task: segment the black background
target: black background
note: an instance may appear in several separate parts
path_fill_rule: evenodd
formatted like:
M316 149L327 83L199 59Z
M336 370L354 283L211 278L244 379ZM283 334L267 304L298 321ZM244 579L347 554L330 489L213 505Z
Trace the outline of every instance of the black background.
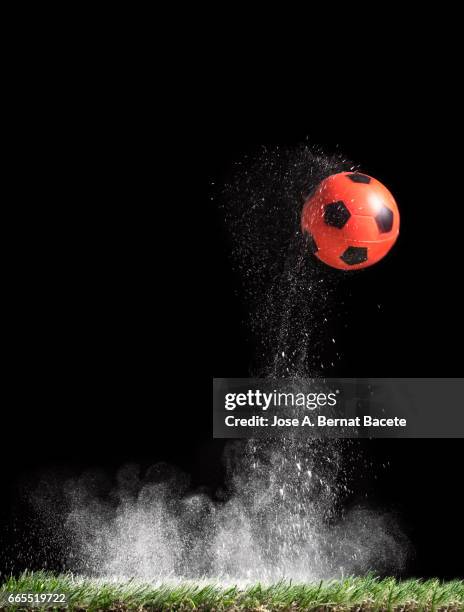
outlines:
M152 108L126 108L122 114L105 105L84 114L62 115L44 128L34 120L26 134L8 256L8 278L4 298L10 314L4 323L12 339L7 345L6 406L3 412L0 473L2 480L3 569L17 571L24 567L23 556L7 548L14 540L32 548L35 566L43 564L40 541L34 536L30 512L20 500L21 487L30 487L42 472L77 474L91 466L103 467L111 476L122 463L134 461L145 467L164 459L190 472L193 486L205 485L212 490L224 479L221 461L223 442L211 440L211 376L246 376L253 353L239 281L232 268L227 234L221 214L210 199L210 181L221 182L234 159L265 144L296 145L306 139L330 152L340 151L388 186L397 199L402 216L401 237L391 254L373 269L351 276L338 287L345 312L333 325L342 357L330 376L453 377L462 372L461 237L462 204L455 124L443 113L430 113L425 122L407 104L355 110L336 108L323 114L307 102L297 107L250 103L246 96L226 104L218 92L201 107L179 105L153 115ZM463 444L461 440L377 440L358 443L379 466L388 460L390 468L359 479L358 497L368 493L371 505L395 511L415 550L406 575L450 577L464 576L460 554L463 544L461 488ZM14 523L19 531L5 530Z

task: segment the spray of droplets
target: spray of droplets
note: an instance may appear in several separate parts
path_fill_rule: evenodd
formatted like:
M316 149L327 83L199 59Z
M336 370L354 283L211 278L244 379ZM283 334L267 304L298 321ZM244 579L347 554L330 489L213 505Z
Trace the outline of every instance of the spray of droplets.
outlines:
M347 511L344 503L349 491L352 471L364 465L355 442L283 438L229 444L225 454L227 488L214 494L191 490L187 477L163 465L141 474L135 466L122 469L114 486L102 496L95 489L95 476L87 475L62 487L53 505L63 508L63 535L68 551L67 567L94 576L134 577L147 580L192 579L206 578L228 582L270 582L282 579L306 581L368 571L387 572L398 571L406 560L406 544L392 517L357 505ZM253 375L297 378L328 372L338 356L333 345L326 351L328 337L324 325L334 313L333 295L339 276L310 258L298 223L304 198L318 182L331 173L354 168L353 164L339 156L327 156L306 146L297 148L265 150L236 162L226 183L214 192L229 233L233 261L243 281L243 296L250 314L249 326L256 348L256 357L249 373ZM42 500L35 500L43 513L50 515Z
M202 491L192 491L187 476L162 463L143 473L137 466L130 465L120 470L116 483L111 486L100 473L88 473L61 486L57 484L46 505L40 496L36 502L67 550L66 568L88 576L160 582L184 580L206 580L225 583L270 583L285 579L301 582L370 571L386 572L401 566L405 558L402 536L389 516L358 506L344 513L341 502L347 480L343 469L345 452L336 443L318 440L304 448L293 440L232 443L225 454L229 489L214 497Z
M301 208L307 196L321 180L331 174L355 168L354 164L339 155L328 156L307 146L265 149L253 156L237 161L229 179L218 196L226 221L234 263L243 281L243 294L250 316L248 321L257 349L252 374L263 376L289 377L322 374L332 366L337 358L337 351L331 350L327 360L323 345L329 340L324 326L335 313L333 297L340 275L311 257L300 227Z

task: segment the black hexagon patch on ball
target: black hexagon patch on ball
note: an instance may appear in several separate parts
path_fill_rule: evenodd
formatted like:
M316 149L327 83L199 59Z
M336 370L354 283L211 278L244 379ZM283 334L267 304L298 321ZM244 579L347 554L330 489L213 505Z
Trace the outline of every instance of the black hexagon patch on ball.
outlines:
M349 211L342 200L326 205L324 212L324 219L326 224L339 229L343 228L347 222L351 215Z
M391 231L393 224L393 220L394 216L392 211L387 207L383 206L379 213L375 217L376 222L381 233L385 233Z
M316 254L318 250L318 247L312 235L308 233L307 233L305 237L306 237L306 243L309 249L312 254Z
M349 246L345 251L340 258L348 265L354 265L362 263L368 260L367 247L355 247Z
M352 173L354 174L349 174L348 176L352 181L356 183L360 183L369 184L371 180L369 176L363 174L357 173Z

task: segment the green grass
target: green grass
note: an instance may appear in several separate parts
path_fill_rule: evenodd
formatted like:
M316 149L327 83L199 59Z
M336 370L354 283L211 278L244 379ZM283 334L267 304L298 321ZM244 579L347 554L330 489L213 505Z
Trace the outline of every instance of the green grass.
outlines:
M28 593L48 593L53 592L66 593L69 600L69 609L80 610L225 610L265 612L271 610L287 610L294 612L302 610L325 611L406 611L464 611L464 581L441 582L437 580L422 581L418 580L398 581L393 578L379 579L372 576L358 577L304 584L282 582L269 586L258 584L242 588L236 586L226 587L220 585L184 582L160 585L156 586L135 581L121 582L88 579L67 574L58 576L45 572L27 572L16 578L7 578L0 587L0 598L3 592ZM20 610L19 606L8 606L8 610Z

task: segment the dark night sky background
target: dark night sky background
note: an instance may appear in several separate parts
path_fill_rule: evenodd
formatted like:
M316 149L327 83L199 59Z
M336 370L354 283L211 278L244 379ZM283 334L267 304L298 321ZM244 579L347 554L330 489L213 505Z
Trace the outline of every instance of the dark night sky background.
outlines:
M41 564L40 543L28 532L31 518L19 499L18 487L46 469L75 474L88 467L101 466L111 474L127 460L148 466L162 459L188 470L195 484L215 488L224 478L220 461L223 442L211 440L211 376L247 376L253 348L246 326L239 280L231 267L230 252L222 217L209 198L210 181L222 182L233 160L266 144L296 145L307 138L329 152L340 151L387 185L397 199L402 215L401 238L388 258L373 270L342 281L338 290L345 309L334 330L343 356L330 375L370 377L454 377L462 374L462 255L462 197L458 164L454 154L455 124L443 114L430 117L426 125L407 107L347 116L333 111L324 116L307 106L296 113L245 104L220 106L214 97L201 109L191 108L187 117L180 106L154 119L149 112L133 113L117 125L104 108L55 132L33 125L29 135L31 164L13 228L6 302L10 310L7 379L10 394L3 409L0 472L2 483L1 521L4 528L15 520L19 530L14 536L1 529L5 546L25 535ZM359 442L380 466L387 458L392 466L372 480L363 479L358 494L368 493L372 503L395 511L415 550L407 574L445 577L464 576L461 553L464 542L461 503L463 440L379 440ZM2 569L22 570L25 562L3 548Z

